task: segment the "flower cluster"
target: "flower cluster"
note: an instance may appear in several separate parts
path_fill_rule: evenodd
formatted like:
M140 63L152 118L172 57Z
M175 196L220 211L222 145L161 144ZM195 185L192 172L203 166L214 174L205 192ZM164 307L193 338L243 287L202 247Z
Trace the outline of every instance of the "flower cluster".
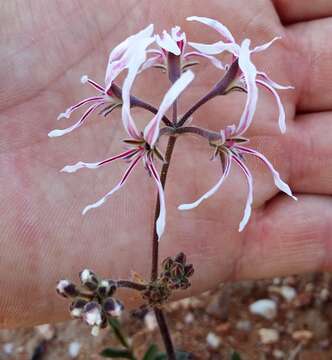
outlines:
M56 289L58 294L66 298L71 298L72 302L70 306L70 312L73 317L83 319L88 325L92 327L91 334L95 336L99 334L99 329L107 327L107 319L114 317L118 317L122 314L123 307L122 303L113 297L118 286L114 280L99 280L95 274L90 269L84 269L79 275L82 287L77 286L68 280L61 280L59 281Z
M164 156L158 145L160 135L168 133L161 128L162 122L175 133L179 134L188 119L184 116L179 122L175 117L171 123L166 116L167 111L194 79L194 73L187 68L195 63L189 60L194 57L207 59L223 73L223 90L215 95L226 95L232 90L240 90L246 93L245 107L237 125L228 126L212 138L208 138L210 144L214 149L214 155L221 158L222 174L217 184L195 202L178 206L181 211L194 208L217 191L229 173L232 163L238 165L247 178L249 191L244 214L239 230L243 230L249 219L253 200L253 178L243 159L248 155L253 155L265 163L272 173L275 184L279 189L295 199L288 185L282 181L278 173L264 155L243 145L249 140L243 136L253 121L258 99L258 85L270 91L275 98L279 111L279 125L281 132L286 132L285 112L279 96L276 90L291 89L291 86L283 86L273 81L263 72L257 70L251 59L251 54L264 51L270 47L278 37L267 43L250 49L250 39L244 39L239 46L236 42L233 35L224 25L213 19L194 16L187 19L205 24L218 32L221 36L221 40L213 44L201 44L187 41L186 34L177 26L172 28L169 34L166 30L160 35L154 33L154 26L150 25L138 33L127 38L111 51L106 70L104 87L85 76L81 77L83 83L88 83L98 90L98 95L90 97L67 109L59 118L68 118L78 109L88 104L88 108L80 119L73 125L63 130L57 129L50 132L49 137L62 136L81 126L96 109L101 109L101 114L107 115L116 108L121 108L122 124L128 137L123 140L127 147L125 151L97 162L79 162L73 165L68 165L63 168L63 172L71 173L83 168L96 169L117 160L124 160L129 164L120 181L98 201L85 207L83 213L100 206L113 194L123 187L135 167L141 162L154 181L158 190L160 210L156 225L156 231L159 239L164 232L166 219L166 210L163 186L156 164L156 160L164 163ZM137 75L152 67L160 67L168 72L172 85L166 93L158 109L138 101L132 94L132 87ZM139 129L131 113L131 107L140 106L153 112L153 116L143 129ZM214 56L226 52L231 53L231 63L224 63ZM114 83L120 73L126 70L126 75L121 88ZM176 59L176 70L174 74L174 59ZM193 50L188 50L189 45Z

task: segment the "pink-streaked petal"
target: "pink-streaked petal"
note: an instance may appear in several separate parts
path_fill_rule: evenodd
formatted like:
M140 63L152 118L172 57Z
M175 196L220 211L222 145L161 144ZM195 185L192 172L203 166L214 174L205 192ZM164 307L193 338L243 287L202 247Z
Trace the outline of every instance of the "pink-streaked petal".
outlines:
M235 155L233 158L234 160L244 173L246 177L248 184L248 194L245 209L244 214L239 226L239 232L243 231L249 220L251 215L253 198L253 179L251 174L249 170L245 164L238 158Z
M202 57L208 59L213 65L219 69L224 70L225 68L225 67L221 61L214 57L206 54L204 54L198 51L192 51L185 54L184 53L184 58L187 59L191 57Z
M116 48L111 53L109 59L105 77L106 92L108 92L111 87L113 80L125 69L129 67L130 61L138 55L140 56L141 51L146 52L146 48L153 42L154 42L155 38L151 36L153 32L153 25L151 24L146 28L138 33L128 38Z
M257 74L259 78L263 78L260 80L262 80L269 85L275 89L280 90L296 89L295 88L294 86L286 85L282 85L277 83L270 78L265 72L257 71Z
M204 17L193 16L185 18L188 21L197 21L206 25L214 29L220 34L229 42L235 43L235 40L233 36L227 27L216 20L210 18Z
M250 39L245 39L241 45L239 56L239 66L243 74L245 83L247 88L247 97L245 107L240 119L240 121L237 130L237 134L240 135L244 133L247 130L251 123L256 109L258 97L258 91L256 81L257 72L256 68L250 59L250 49L249 51Z
M90 79L87 75L83 75L81 78L81 83L84 84L88 83L92 86L99 91L104 94L105 93L105 89L101 85L94 81Z
M163 49L168 52L170 52L178 56L181 54L181 51L177 44L177 43L164 29L163 34L161 38L158 34L156 37L156 43Z
M139 71L139 73L145 70L155 66L158 65L163 65L164 63L164 59L162 55L160 54L153 56L149 58L144 62Z
M65 119L69 119L72 112L84 105L88 103L93 102L104 100L104 97L100 96L97 96L93 97L87 98L74 105L70 107L64 112L59 114L59 115L57 118L57 120Z
M294 201L298 199L293 195L291 190L289 186L281 179L279 174L275 169L273 166L265 156L257 151L256 151L252 149L241 146L237 146L235 147L241 151L241 152L255 156L265 163L264 164L268 167L272 174L274 181L275 185L283 192L294 199Z
M274 42L282 38L280 37L276 37L274 38L269 42L256 47L250 51L253 53L255 53L264 51L270 47Z
M186 42L186 33L181 30L180 26L174 26L171 30L171 35L173 39L177 42L183 41Z
M189 45L197 50L202 53L209 55L216 55L226 51L231 53L232 54L237 57L239 53L239 46L235 43L225 43L222 41L218 41L218 42L211 44L206 44L191 42L188 43Z
M201 202L207 199L216 193L219 189L222 184L229 174L231 167L232 157L230 156L226 156L225 159L225 167L222 175L217 183L207 192L194 202L192 203L185 204L181 204L178 208L180 210L190 210L199 206Z
M57 129L53 130L50 132L48 134L49 137L57 137L62 136L80 127L85 121L90 114L100 106L105 104L105 101L102 101L89 107L87 110L79 120L78 122L77 122L73 125L72 126L65 129Z
M142 157L142 155L141 155L139 156L138 156L134 159L133 160L125 172L122 178L118 184L109 192L106 195L96 202L87 206L83 209L82 214L84 215L90 210L99 207L105 203L109 197L117 191L124 185L130 174L137 164L138 162Z
M94 169L96 169L111 162L115 160L122 159L123 159L134 156L135 155L139 152L139 150L133 149L132 150L128 150L122 153L107 159L98 162L92 163L88 163L79 161L79 162L73 165L68 165L64 167L64 168L60 170L61 172L72 173L73 173L83 168Z
M163 186L162 186L159 175L154 165L153 161L150 157L146 159L146 164L150 172L156 183L158 189L160 208L160 210L158 218L156 222L156 230L158 237L159 241L164 232L166 224L166 211L165 198Z
M180 78L175 82L167 92L164 97L161 103L157 113L153 119L147 125L144 130L144 139L149 143L152 148L157 141L159 134L159 127L161 119L173 103L177 98L185 89L191 82L194 78L194 73L189 70L182 74Z
M278 119L279 127L282 133L285 133L286 131L285 111L282 103L280 98L278 94L274 89L274 88L269 85L269 84L262 80L256 80L257 84L259 84L261 85L271 92L273 96L274 96L278 106L279 112L279 117Z

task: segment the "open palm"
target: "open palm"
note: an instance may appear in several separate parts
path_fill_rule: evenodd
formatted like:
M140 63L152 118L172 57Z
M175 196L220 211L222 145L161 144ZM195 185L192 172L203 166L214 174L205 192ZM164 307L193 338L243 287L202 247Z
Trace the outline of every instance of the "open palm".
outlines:
M168 216L166 232L161 241L161 256L173 255L180 251L186 252L196 269L192 290L196 292L212 287L221 281L265 277L316 270L331 269L332 191L332 113L332 87L331 18L318 19L332 15L332 7L329 1L316 1L315 9L305 8L301 0L255 1L234 0L210 1L202 7L195 1L85 1L59 2L38 0L33 2L10 1L1 5L1 53L0 130L1 267L0 324L7 327L62 319L66 305L54 295L56 280L71 276L74 280L81 268L90 267L102 275L125 278L134 270L144 275L149 275L153 215L156 193L153 180L148 178L144 169L140 168L122 189L102 207L82 216L81 210L107 192L121 176L125 164L114 164L103 169L82 171L76 174L58 173L64 165L81 161L97 161L115 153L122 148L121 140L123 133L119 111L115 110L109 117L95 116L83 127L59 139L48 139L47 132L60 125L54 121L59 113L92 91L79 83L80 75L87 74L98 81L103 79L108 52L117 43L151 22L155 23L158 31L176 24L181 25L192 41L211 42L219 37L202 25L184 22L187 16L194 15L213 17L226 24L239 41L248 36L255 46L280 35L284 38L254 60L258 68L280 83L294 85L295 89L281 93L286 112L287 134L281 135L278 128L276 104L270 94L260 91L259 106L249 133L250 145L266 155L300 199L296 202L279 193L273 183L270 173L254 159L247 159L254 176L254 210L247 228L241 234L237 231L245 203L247 185L240 171L234 167L228 179L218 193L192 212L178 212L177 205L194 200L213 185L220 175L219 163L209 161L210 149L202 140L186 136L178 140L166 188ZM193 122L217 131L229 124L237 123L244 104L244 95L237 93L215 99L194 114ZM203 61L193 70L198 74L180 102L180 113L207 91L221 74ZM157 106L169 85L167 77L157 70L142 74L134 93ZM142 125L152 116L139 110L136 115ZM136 298L129 297L129 302L135 303ZM76 119L68 119L67 127Z

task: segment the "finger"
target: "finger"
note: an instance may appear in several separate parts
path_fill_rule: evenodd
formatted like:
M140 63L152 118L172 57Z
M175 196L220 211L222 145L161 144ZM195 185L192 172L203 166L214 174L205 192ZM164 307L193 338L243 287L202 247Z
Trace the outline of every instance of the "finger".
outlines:
M289 38L292 39L294 48L298 51L293 52L293 64L294 82L299 95L298 106L298 111L315 111L332 110L332 104L331 100L332 92L332 42L330 35L332 31L332 18L318 20L307 23L296 24L289 28Z
M322 112L296 116L295 121L289 126L286 134L282 136L264 136L252 139L248 146L258 150L268 157L283 178L295 192L311 194L321 194L332 195L332 129L331 112ZM255 181L260 189L263 189L270 184L269 173L264 170L264 166L248 158L251 168L255 170Z
M332 16L332 4L330 0L317 0L313 1L293 0L273 0L274 5L283 23L292 23L302 21L306 21L325 17Z
M242 244L241 254L234 264L234 271L231 278L233 280L247 278L264 278L289 274L297 274L318 271L332 271L332 241L331 237L332 225L331 215L332 209L332 197L320 196L301 195L298 202L290 201L283 196L279 196L269 203L266 208L249 227Z

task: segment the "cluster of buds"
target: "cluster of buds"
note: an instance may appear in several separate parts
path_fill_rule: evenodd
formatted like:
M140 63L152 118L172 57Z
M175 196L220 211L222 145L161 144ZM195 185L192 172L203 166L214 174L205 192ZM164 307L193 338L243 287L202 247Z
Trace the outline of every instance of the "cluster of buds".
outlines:
M182 251L173 258L168 256L163 262L162 265L162 270L158 278L154 281L148 284L146 289L143 293L143 298L147 300L151 306L160 306L166 302L169 298L173 290L177 290L180 289L185 290L191 286L189 279L194 273L194 269L192 264L186 264L186 256Z
M95 274L90 269L86 269L79 273L81 284L80 288L68 280L61 280L59 281L56 289L59 295L72 299L70 310L71 315L75 318L83 319L88 325L92 327L91 334L97 336L101 328L107 327L108 319L112 317L118 317L122 314L123 307L122 303L113 297L117 288L116 282L112 280L99 280Z

